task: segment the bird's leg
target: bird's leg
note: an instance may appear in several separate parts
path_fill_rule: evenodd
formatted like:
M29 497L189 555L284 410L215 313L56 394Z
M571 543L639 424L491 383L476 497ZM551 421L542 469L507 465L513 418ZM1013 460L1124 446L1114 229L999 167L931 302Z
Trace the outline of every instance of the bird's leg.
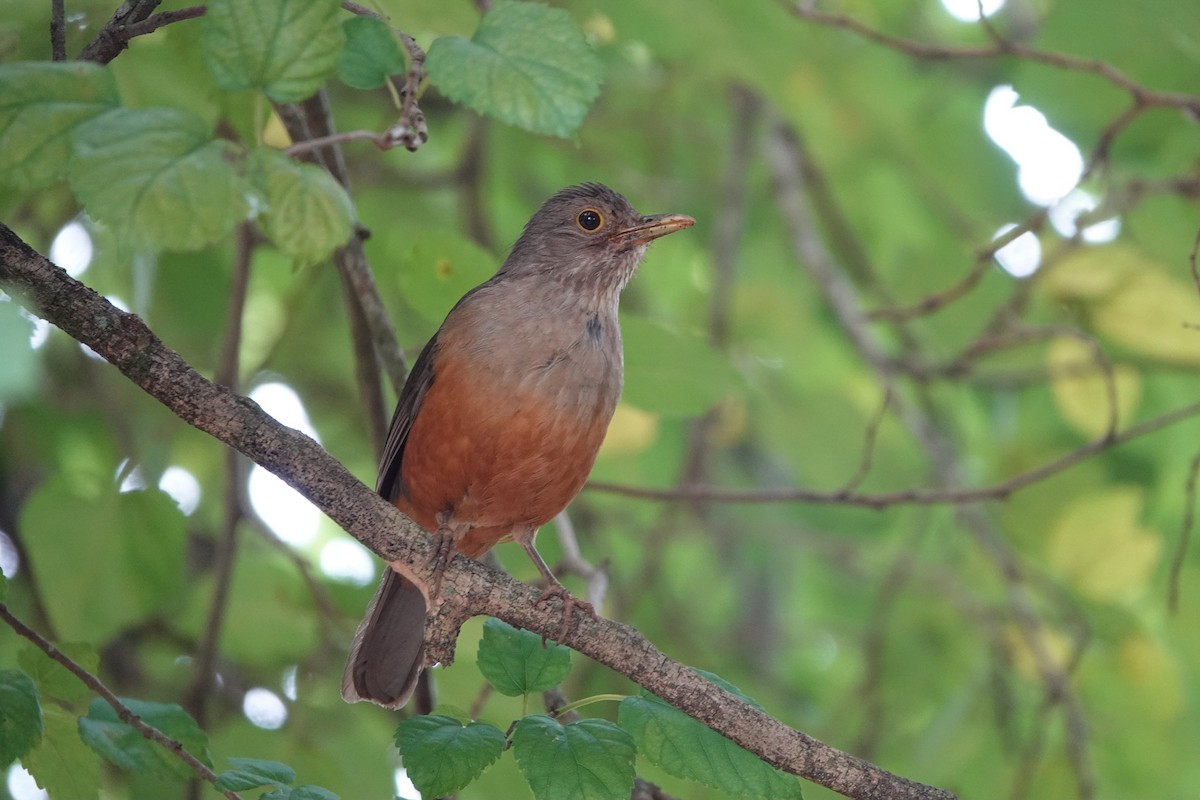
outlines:
M443 511L438 514L436 518L438 526L433 535L434 541L434 552L430 562L431 569L433 573L433 579L429 595L430 601L435 604L441 604L441 589L446 569L453 557L455 543L459 536L455 526L450 521L450 512Z
M596 612L592 604L574 597L553 574L534 545L537 528L523 527L514 531L512 537L525 550L548 584L548 588L536 600L536 604L541 604L554 597L558 597L563 603L563 614L561 627L556 640L561 642L570 629L574 609L578 608L595 617ZM542 636L542 642L545 647L546 637Z

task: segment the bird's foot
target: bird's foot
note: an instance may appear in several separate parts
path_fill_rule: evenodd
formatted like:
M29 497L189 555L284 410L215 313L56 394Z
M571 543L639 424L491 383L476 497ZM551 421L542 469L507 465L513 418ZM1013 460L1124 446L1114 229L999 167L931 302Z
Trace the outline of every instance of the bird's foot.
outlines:
M434 552L430 560L430 568L433 575L429 597L432 603L440 605L441 601L441 590L446 570L454 554L455 537L449 532L440 530L433 534L434 542Z
M535 602L536 605L540 605L553 598L559 598L563 604L563 611L561 627L554 641L561 643L570 630L573 619L573 611L577 608L594 617L597 615L594 607L591 603L575 598L561 583L555 582L541 593ZM542 646L546 647L547 637L542 635Z

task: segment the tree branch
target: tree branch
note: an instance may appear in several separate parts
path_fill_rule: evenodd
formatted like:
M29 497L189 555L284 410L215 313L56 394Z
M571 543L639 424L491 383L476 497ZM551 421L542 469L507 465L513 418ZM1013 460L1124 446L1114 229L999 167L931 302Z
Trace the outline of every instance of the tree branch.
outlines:
M64 0L52 0L51 7L50 38L51 42L52 60L57 62L66 61L65 11Z
M988 46L959 46L934 44L904 39L875 29L850 16L817 10L810 0L784 0L783 5L796 17L825 26L845 30L874 43L922 60L986 60L1009 57L1019 58L1059 69L1095 75L1131 95L1137 104L1146 107L1174 107L1200 116L1200 96L1153 90L1141 85L1107 62L1038 49L1003 38L986 22L992 44Z
M183 744L147 723L124 704L99 678L88 671L11 613L5 604L0 603L0 617L17 633L31 642L52 659L60 664L72 673L91 690L107 702L114 710L121 721L138 731L143 737L160 745L177 756L196 772L200 778L215 785L218 777L213 771L184 748ZM223 791L224 796L231 800L242 800L234 791ZM0 229L7 231L1 224Z
M419 579L431 580L432 539L349 472L308 436L278 423L253 402L207 380L158 339L139 317L122 311L45 259L0 223L0 283L25 306L102 355L124 375L188 423L235 448L297 489L336 523L382 558L407 562ZM795 730L706 680L690 668L664 655L634 628L578 611L563 643L626 676L774 766L820 784L846 796L868 800L950 800L954 794L903 778ZM486 612L515 626L553 637L561 628L563 608L556 603L537 603L535 590L470 559L456 556L445 572L442 610L427 623L428 657L449 664L460 625L471 616Z

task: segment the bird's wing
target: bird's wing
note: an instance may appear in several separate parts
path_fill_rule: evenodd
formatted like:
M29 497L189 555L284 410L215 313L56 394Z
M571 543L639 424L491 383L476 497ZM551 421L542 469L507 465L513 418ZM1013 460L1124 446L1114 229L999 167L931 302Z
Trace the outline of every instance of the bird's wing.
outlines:
M400 484L401 467L408 436L425 395L435 379L433 364L439 338L436 334L426 345L418 357L402 389L393 415L378 472L376 491L386 499L393 502L404 489Z
M452 308L439 330L426 345L418 357L400 393L390 426L382 457L379 465L376 492L393 503L404 488L401 483L401 467L408 437L425 396L435 379L434 363L443 331L456 312L473 297L495 282L494 278L469 291Z

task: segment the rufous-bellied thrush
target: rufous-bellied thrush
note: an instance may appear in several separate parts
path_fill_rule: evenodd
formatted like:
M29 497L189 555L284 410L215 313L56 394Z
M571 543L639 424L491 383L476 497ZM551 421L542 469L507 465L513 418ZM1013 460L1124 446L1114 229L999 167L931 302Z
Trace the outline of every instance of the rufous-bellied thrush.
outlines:
M561 596L569 616L573 606L591 607L571 597L553 575L533 545L537 529L561 512L581 489L591 469L617 403L623 381L623 352L617 314L619 295L636 270L651 240L695 224L689 215L640 215L622 195L603 185L591 183L565 188L546 201L530 220L496 275L461 298L417 359L398 400L378 474L377 491L440 541L429 600L436 602L441 573L454 550L476 559L508 536L521 545L551 587L545 596ZM423 668L423 640L428 601L403 564L394 564L386 573L356 633L344 675L342 695L348 701L368 700L392 709L405 705Z

